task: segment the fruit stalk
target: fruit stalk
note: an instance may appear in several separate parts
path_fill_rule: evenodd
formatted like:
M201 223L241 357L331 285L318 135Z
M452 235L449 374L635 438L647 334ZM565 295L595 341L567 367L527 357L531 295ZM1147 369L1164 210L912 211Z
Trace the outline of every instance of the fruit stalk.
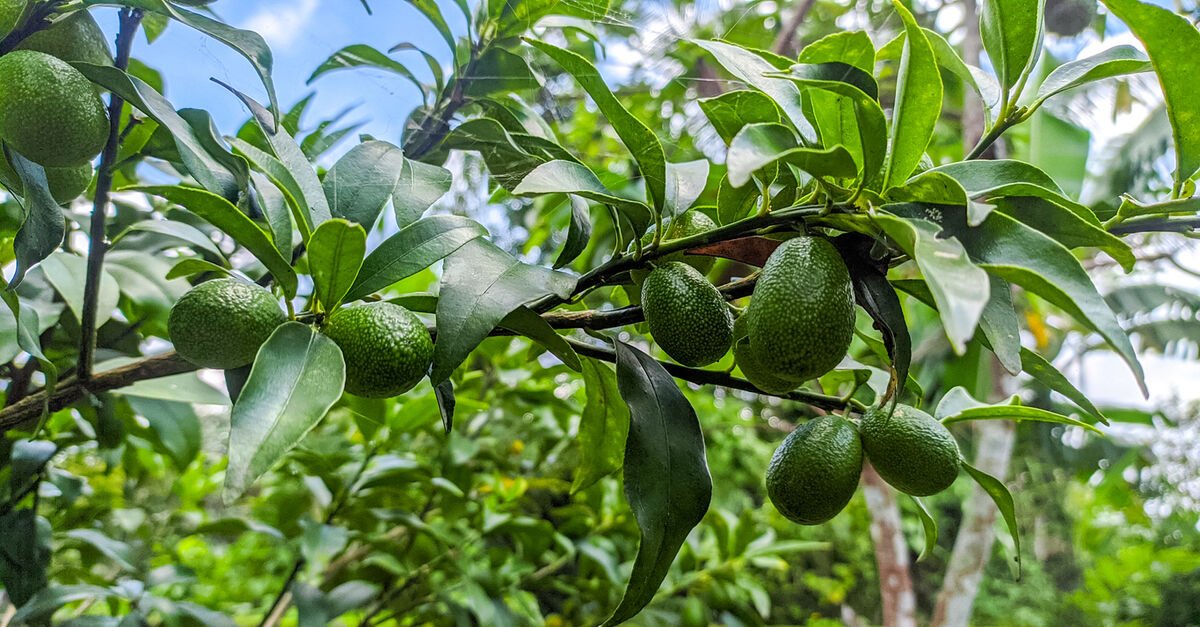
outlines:
M81 341L77 369L79 382L87 388L92 379L96 342L96 327L100 282L104 257L108 244L105 231L107 210L120 141L122 112L124 99L112 92L108 106L109 132L101 157L90 225L90 237L81 325ZM143 16L141 9L123 8L120 13L118 34L116 41L117 54L113 66L123 71L128 67L133 41Z

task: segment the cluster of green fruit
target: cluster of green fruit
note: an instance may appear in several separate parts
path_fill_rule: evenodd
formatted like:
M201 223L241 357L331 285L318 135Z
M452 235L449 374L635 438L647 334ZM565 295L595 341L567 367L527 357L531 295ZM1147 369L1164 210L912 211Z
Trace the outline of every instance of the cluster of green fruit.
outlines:
M51 194L57 202L66 203L79 195L89 186L93 173L91 162L103 149L109 132L109 121L97 88L70 63L111 64L112 58L103 33L93 17L86 10L78 10L58 19L51 25L22 39L16 49L0 57L0 140L6 148L44 167ZM0 0L0 39L6 37L28 17L33 3L29 0ZM21 190L21 180L8 158L0 158L0 183L12 190Z
M955 481L962 462L956 440L941 422L921 410L898 404L892 412L886 407L875 407L866 411L857 425L841 416L829 415L813 419L794 430L777 449L767 469L766 484L768 495L778 511L791 521L806 525L821 524L836 516L852 498L858 484L864 461L868 460L883 479L898 490L914 496L928 496L945 490Z
M276 328L288 319L274 296L262 287L233 278L222 278L204 282L189 291L172 308L168 321L168 332L178 354L199 367L226 369L240 368L254 362L259 350ZM428 371L432 360L433 344L425 325L410 311L393 303L378 302L340 309L326 320L321 331L341 348L346 367L345 391L359 396L385 398L402 394L415 386Z

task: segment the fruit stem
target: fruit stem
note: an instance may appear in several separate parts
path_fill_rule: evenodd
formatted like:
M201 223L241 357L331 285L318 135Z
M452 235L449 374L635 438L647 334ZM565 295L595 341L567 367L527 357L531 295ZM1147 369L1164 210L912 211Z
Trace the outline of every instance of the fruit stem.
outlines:
M118 156L121 132L122 111L125 100L113 92L108 105L109 134L101 156L90 226L90 238L81 322L81 340L77 370L79 380L86 388L92 377L96 344L97 312L104 257L108 244L106 237L106 220L115 164ZM117 53L114 66L123 71L128 67L134 38L143 16L141 9L123 8L120 13L117 41Z

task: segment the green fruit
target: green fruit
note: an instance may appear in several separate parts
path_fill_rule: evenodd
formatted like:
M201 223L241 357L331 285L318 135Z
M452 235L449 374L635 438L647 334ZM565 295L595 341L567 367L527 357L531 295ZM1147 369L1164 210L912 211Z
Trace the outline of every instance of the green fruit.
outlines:
M852 424L841 417L829 415L813 419L793 431L776 450L766 471L766 484L768 496L779 512L791 521L806 525L820 524L836 516L852 498L858 484L863 463L863 452L858 432Z
M385 302L378 302L340 310L331 316L323 331L341 347L346 365L346 391L359 396L375 398L388 398L404 393L417 384L428 371L432 360L433 343L425 326L416 315L401 306Z
M27 0L0 0L0 40L8 35L18 24L23 14L28 3Z
M79 166L58 168L54 167L44 168L49 189L54 200L61 204L66 204L78 197L86 190L90 184L94 171L90 162ZM23 185L19 176L7 159L0 158L0 183L16 193L20 193Z
M944 425L925 412L905 405L897 405L893 414L889 417L886 409L877 407L866 411L861 422L862 443L868 458L881 477L896 489L914 496L928 496L942 491L954 482L958 474L961 459L957 442Z
M765 263L748 307L748 333L752 351L765 369L784 379L804 381L821 376L835 367L845 355L854 331L855 312L850 275L839 253L827 240L815 237L801 236L782 243Z
M1097 13L1097 0L1047 0L1045 7L1045 25L1049 31L1062 36L1071 37L1081 34L1094 20Z
M736 320L734 327L734 358L744 377L761 390L770 394L784 394L793 390L799 386L800 382L792 381L776 376L773 372L761 365L754 353L750 348L750 343L746 336L748 329L748 316L744 314Z
M87 10L81 10L70 14L47 28L34 33L21 42L17 49L35 51L51 55L67 62L80 62L98 65L111 65L113 60L106 37L97 22Z
M698 211L693 210L684 212L665 225L665 232L664 242L699 234L717 228L716 223L707 215ZM688 255L682 252L677 252L660 258L661 261L681 261L690 265L705 275L712 268L716 258L702 255ZM643 237L642 244L647 245L653 241L653 229Z
M107 139L109 125L104 106L92 85L84 76L64 61L40 52L16 51L0 57L0 138L25 157L47 167L72 167L88 163L102 150Z
M695 268L680 262L669 262L659 266L648 276L643 284L641 297L642 305L651 334L662 349L676 361L689 366L705 366L718 360L731 348L734 319L721 293Z
M275 328L287 320L276 299L270 292L256 285L231 278L221 278L202 283L185 294L173 307L168 318L168 332L177 352L191 363L201 367L227 369L241 367L253 362L259 348L270 336Z

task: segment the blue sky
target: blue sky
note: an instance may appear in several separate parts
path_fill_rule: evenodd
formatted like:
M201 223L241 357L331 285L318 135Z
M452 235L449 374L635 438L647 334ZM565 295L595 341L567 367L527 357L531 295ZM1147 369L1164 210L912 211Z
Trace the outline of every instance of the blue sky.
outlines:
M445 43L420 13L401 0L371 0L374 15L368 16L358 0L220 0L211 6L226 23L256 31L265 37L275 56L275 81L281 102L285 108L311 91L318 92L307 119L309 126L350 106L356 107L346 120L367 123L361 130L386 140L398 141L407 114L420 103L420 95L412 84L397 75L375 70L345 70L324 75L311 86L304 84L313 70L332 53L349 44L365 43L385 51L397 43L408 41L437 56L448 69L451 55ZM265 92L246 60L222 44L180 24L173 22L162 36L151 45L139 36L133 55L164 74L167 96L176 108L191 107L210 111L222 132L231 135L249 114L229 92L208 80L215 77L265 102ZM393 55L424 80L430 75L424 61L414 51ZM457 35L465 32L465 21L456 6L441 2L447 20ZM93 12L110 35L116 28L116 9L97 9Z

